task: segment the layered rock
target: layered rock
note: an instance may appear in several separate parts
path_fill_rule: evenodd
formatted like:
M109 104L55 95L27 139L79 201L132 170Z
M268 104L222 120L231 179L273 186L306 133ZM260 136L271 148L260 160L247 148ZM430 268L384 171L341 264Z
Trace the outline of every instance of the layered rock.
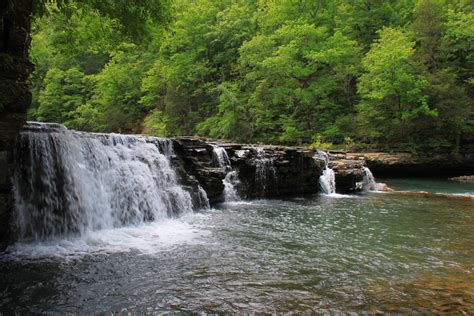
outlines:
M362 160L340 159L334 159L329 161L329 167L334 170L335 174L336 186L336 191L340 193L345 193L358 191L362 190L362 186L358 184L364 181L364 170L365 162Z
M365 161L367 165L377 177L401 177L412 176L447 177L461 176L468 174L474 174L474 153L466 153L457 154L429 154L415 156L409 153L349 153L344 156L349 159L361 159Z
M319 191L317 181L324 167L314 157L315 151L297 147L267 146L246 145L212 141L208 141L198 138L180 137L173 139L175 146L175 151L182 162L183 169L187 175L188 179L197 179L206 192L211 204L223 201L224 186L223 182L226 172L223 167L219 165L215 157L214 150L215 146L225 148L233 170L237 171L239 181L236 185L236 189L242 198L273 197L287 195L298 195L315 193Z

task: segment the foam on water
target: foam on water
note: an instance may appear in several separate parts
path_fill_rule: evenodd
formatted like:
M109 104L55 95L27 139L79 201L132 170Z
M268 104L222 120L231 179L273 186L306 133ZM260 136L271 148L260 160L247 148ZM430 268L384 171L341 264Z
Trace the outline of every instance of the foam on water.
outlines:
M92 231L77 237L61 238L45 241L27 242L19 242L9 247L4 255L2 259L20 259L75 258L98 253L114 253L135 252L146 255L155 255L163 251L172 250L179 246L186 245L202 244L207 242L207 237L211 234L197 223L202 221L204 215L189 215L179 219L166 219L162 221L142 224L143 225Z
M172 140L153 137L75 132L57 124L30 123L26 129L20 133L15 150L14 190L15 200L15 223L18 243L9 249L11 253L54 254L90 252L99 249L121 251L136 249L143 252L152 252L158 246L178 243L182 240L188 240L191 230L186 223L170 219L193 214L194 208L209 209L209 202L206 193L200 185L184 185L172 160L174 154Z
M224 188L224 199L226 202L233 201L238 201L241 199L235 186L240 183L239 182L238 172L235 170L233 170L231 163L225 148L218 146L213 146L214 159L218 167L224 169L226 175L223 180Z
M332 193L328 193L330 194L323 193L322 195L327 197L334 198L356 198L359 196L347 194Z

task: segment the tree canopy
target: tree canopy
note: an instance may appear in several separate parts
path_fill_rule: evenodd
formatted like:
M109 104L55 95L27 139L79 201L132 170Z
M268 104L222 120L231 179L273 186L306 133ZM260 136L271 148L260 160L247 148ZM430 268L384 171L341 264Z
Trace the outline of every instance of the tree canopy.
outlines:
M309 144L313 142L360 143L381 148L395 145L404 150L456 150L473 141L474 53L473 2L469 0L400 0L386 1L356 0L240 1L222 0L98 1L38 1L37 13L42 13L35 23L31 56L38 67L31 79L34 101L29 113L31 119L64 123L69 127L88 131L133 132L164 136L181 135L198 135L248 142L267 142L287 144Z

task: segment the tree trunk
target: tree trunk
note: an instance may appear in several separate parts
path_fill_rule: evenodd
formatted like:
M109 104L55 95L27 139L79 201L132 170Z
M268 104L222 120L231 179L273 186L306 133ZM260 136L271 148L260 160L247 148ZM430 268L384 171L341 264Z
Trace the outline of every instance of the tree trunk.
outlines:
M0 4L0 252L12 241L11 226L11 221L14 205L12 189L13 149L15 139L20 129L26 121L26 111L31 102L31 93L27 84L27 79L34 68L28 57L31 38L30 34L33 5L33 0L16 0L12 1L2 0Z

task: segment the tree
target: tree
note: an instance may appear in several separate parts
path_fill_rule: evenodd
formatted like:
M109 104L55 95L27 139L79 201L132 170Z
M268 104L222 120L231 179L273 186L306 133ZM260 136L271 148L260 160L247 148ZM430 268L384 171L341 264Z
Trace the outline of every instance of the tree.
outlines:
M198 125L197 128L198 132L216 138L221 138L239 141L244 141L252 139L253 135L253 124L251 114L247 108L241 97L238 83L226 82L218 86L219 94L219 103L218 107L219 111L216 115L211 116L206 120Z
M40 106L37 111L36 115L39 121L50 122L65 122L69 117L71 112L81 105L86 100L85 89L85 81L84 74L76 68L71 68L65 71L55 68L50 68L47 73L44 82L45 87L41 92L39 99Z
M414 19L411 27L416 39L416 50L415 57L428 81L428 87L427 91L428 101L437 112L438 116L436 120L430 119L416 126L417 134L424 140L419 140L438 150L450 150L459 151L461 137L466 128L469 117L469 100L464 92L462 80L458 77L460 73L456 72L455 69L462 69L459 64L462 63L458 58L452 47L456 47L453 41L447 34L448 27L447 20L447 13L443 2L439 0L420 0L414 8ZM464 49L470 45L463 45Z
M358 44L337 32L332 34L325 28L297 21L285 25L267 36L259 34L241 47L241 66L246 73L247 86L249 90L249 104L253 105L255 120L255 134L257 139L291 143L310 143L316 133L328 133L324 136L342 140L345 135L341 135L340 130L328 129L340 116L351 112L352 100L345 95L351 93L347 83L357 71L355 65L358 60Z
M433 116L437 113L429 108L425 91L427 84L426 78L420 74L413 60L415 43L409 39L405 33L399 29L386 27L379 31L379 39L372 45L370 50L362 61L365 72L361 77L358 88L363 100L359 105L359 117L364 127L363 136L380 140L384 138L389 140L408 141L410 136L408 129L409 125L421 116Z

